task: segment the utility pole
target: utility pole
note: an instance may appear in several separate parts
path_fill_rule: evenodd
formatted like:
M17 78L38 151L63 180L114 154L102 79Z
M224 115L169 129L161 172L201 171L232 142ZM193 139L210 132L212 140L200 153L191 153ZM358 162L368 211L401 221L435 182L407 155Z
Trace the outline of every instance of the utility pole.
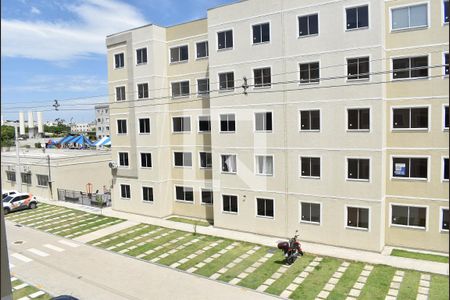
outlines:
M19 125L15 126L15 136L16 156L17 161L16 170L16 183L18 192L21 192L22 190L21 170L20 162L19 143Z
M53 200L52 184L51 175L51 168L50 159L50 155L47 155L48 169L48 183L50 191L51 200Z

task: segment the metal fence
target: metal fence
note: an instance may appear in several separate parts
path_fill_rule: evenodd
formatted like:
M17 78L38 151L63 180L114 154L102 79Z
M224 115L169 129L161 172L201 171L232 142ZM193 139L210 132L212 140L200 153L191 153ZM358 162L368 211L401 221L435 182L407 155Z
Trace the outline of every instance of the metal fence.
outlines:
M68 190L62 189L58 189L58 200L63 201L85 205L91 206L102 207L107 207L111 206L111 195L108 193L103 194L95 193L89 193L78 191Z

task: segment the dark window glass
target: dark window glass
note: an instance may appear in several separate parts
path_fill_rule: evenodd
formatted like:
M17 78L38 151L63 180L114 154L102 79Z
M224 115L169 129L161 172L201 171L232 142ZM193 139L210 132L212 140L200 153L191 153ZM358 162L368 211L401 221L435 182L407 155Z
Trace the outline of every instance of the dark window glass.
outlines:
M32 181L31 174L29 173L21 173L21 177L22 183L24 183L30 185Z
M449 22L448 9L449 11L449 2L450 1L446 0L444 2L444 22L447 23Z
M127 132L127 124L126 120L117 120L118 135L119 134L126 134Z
M176 200L182 201L186 201L193 202L193 189L189 187L177 186L176 187Z
M403 108L399 109L395 108L397 109L393 109L393 128L405 128L418 129L428 128L428 108Z
M302 176L311 177L320 177L320 158L310 157L302 157L301 160L301 174Z
M441 229L445 230L449 230L449 209L442 209L442 220Z
M257 198L257 215L260 216L270 217L274 217L274 201L273 199L269 199Z
M271 131L272 129L272 113L270 112L263 112L261 113L256 113L255 116L255 130L258 131Z
M300 64L300 83L316 83L320 81L320 71L319 62L311 62L313 63L308 63Z
M406 109L394 109L393 112L393 119L394 125L393 123L393 128L410 128L410 109L408 108L404 108Z
M199 119L199 131L202 132L210 132L211 130L211 126L210 117L208 116L200 116Z
M369 77L369 57L363 57L361 58L355 58L347 59L347 68L348 80L361 79L368 79Z
M348 8L346 10L346 16L347 24L346 28L349 29L363 28L368 27L368 6L360 6L362 7Z
M7 179L8 181L15 182L16 180L16 173L11 171L6 171Z
M233 114L228 114L224 115L220 115L220 127L222 132L234 132L235 130L235 115Z
M417 57L411 58L411 76L412 78L419 77L427 77L428 75L428 58L427 56L423 56L421 57Z
M447 180L449 180L449 158L444 158L443 163L444 164L443 169L443 178Z
M397 59L393 59L393 79L410 78L428 77L428 56L422 56L420 57L405 58Z
M140 154L141 158L141 167L147 168L151 168L152 166L152 164L151 153L142 153Z
M236 155L221 155L222 168L222 172L227 173L236 173L237 171L236 159Z
M175 117L171 120L173 120L173 131L176 132L186 132L191 130L190 117Z
M153 188L149 187L144 187L142 188L143 194L143 201L148 201L153 202Z
M233 48L233 34L232 30L227 30L229 31L219 32L218 35L218 49L224 49Z
M370 127L370 110L368 109L349 109L348 112L348 129L351 130L368 130Z
M370 172L370 160L368 159L348 159L348 165L347 172L348 170L347 178L350 179L354 179L369 180Z
M199 79L197 80L198 94L204 95L205 94L209 94L209 79L205 78L206 79Z
M204 42L200 42L196 44L197 54L197 58L201 58L208 57L209 55L208 46L208 42L206 41Z
M368 229L369 223L369 210L365 208L347 207L347 226L349 227L362 228Z
M449 53L445 53L444 58L444 73L445 75L449 75Z
M254 72L254 86L257 87L270 87L271 85L271 69L269 68L263 68L261 69L255 69Z
M192 166L192 153L188 152L174 152L174 160L175 166L180 167L184 167L188 166L188 167Z
M449 106L445 106L444 109L444 128L449 128Z
M253 42L254 44L258 43L262 43L270 41L270 25L269 23L265 23L263 24L253 25Z
M137 64L143 64L147 63L147 48L141 48L143 49L138 49L136 50L137 58Z
M171 62L179 62L188 60L188 45L174 48L170 48Z
M427 158L393 158L393 177L420 178L427 179Z
M210 190L208 190L202 189L202 203L207 204L213 204L213 192Z
M171 84L172 88L172 97L189 96L190 91L189 82L190 81L184 81L182 82L176 82Z
M143 119L139 119L139 133L150 133L150 120L149 118L145 118Z
M207 152L200 152L200 164L201 168L211 168L212 166L212 154Z
M301 221L320 223L320 204L314 203L303 203L302 201L301 206Z
M411 111L411 128L428 128L428 108L412 108Z
M301 110L300 115L301 121L300 119L301 126L300 130L320 130L320 111L318 110L312 110L310 111L302 111Z
M144 98L148 98L149 97L149 93L148 84L146 83L142 84L138 84L138 98L140 99Z
M411 158L410 169L410 177L417 178L427 178L427 159L425 158Z
M410 76L409 67L410 69L410 62L409 58L404 58L400 59L394 59L393 62L393 79L409 78Z
M130 185L126 185L122 184L121 187L121 197L123 198L127 198L127 199L131 198L131 196Z
M238 206L237 202L238 200L237 196L225 195L223 195L223 211L226 212L230 212L237 213L238 211Z
M128 153L124 152L119 152L119 165L122 166L129 166Z
M234 74L233 72L229 72L227 73L223 73L219 74L219 80L220 90L233 90L234 88Z
M115 57L115 68L123 68L124 66L124 53L118 53L120 54L115 54L114 59Z
M116 101L122 101L126 100L125 86L121 86L123 87L116 87Z

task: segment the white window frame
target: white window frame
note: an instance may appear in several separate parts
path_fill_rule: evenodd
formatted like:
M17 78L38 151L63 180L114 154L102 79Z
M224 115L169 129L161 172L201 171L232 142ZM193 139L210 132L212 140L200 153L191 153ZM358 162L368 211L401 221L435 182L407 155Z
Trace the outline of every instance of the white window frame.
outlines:
M212 188L201 188L200 191L201 205L209 206L213 206L214 202L214 192ZM212 203L207 203L203 201L203 191L210 191L212 193L213 199Z
M444 12L445 14L444 6L444 2L449 2L449 0L444 0L442 1L441 2L441 22L442 26L444 26L449 25L449 21L445 22L445 17Z
M130 169L130 155L129 151L119 151L118 150L117 155L118 168L123 169ZM126 153L128 157L128 165L126 166L120 164L120 154L122 153Z
M432 125L431 119L432 115L431 114L431 105L427 104L423 105L417 104L413 105L399 105L391 106L390 111L390 126L391 132L413 131L428 132L432 131L431 130L431 123ZM428 110L428 128L394 128L394 109L404 109L407 108L427 108Z
M321 202L314 201L310 201L306 200L305 201L301 200L300 199L298 203L299 205L299 223L304 224L308 224L319 225L319 227L322 223L322 219L323 213L322 208L323 210L323 206ZM302 219L302 203L317 204L319 205L320 209L320 222L307 221L303 220Z
M120 186L119 191L120 199L125 200L131 200L131 184L125 183L120 183L119 186ZM129 190L130 194L128 198L122 196L122 186L129 186Z
M172 116L171 120L172 134L190 134L192 131L192 119L190 115L184 115L180 116ZM190 122L190 130L188 131L174 131L174 127L173 120L175 118L189 118Z
M146 46L144 47L135 48L135 65L138 66L144 65L148 64L148 56L149 58L148 47ZM147 61L144 63L138 63L138 50L143 50L141 49L146 49Z
M430 209L428 205L417 205L405 203L398 203L392 202L390 203L389 204L389 227L407 228L412 229L428 231L429 227L429 213ZM392 207L395 206L415 207L420 208L426 208L426 223L425 227L414 226L397 224L393 224L392 221Z
M238 168L238 155L235 153L220 153L219 156L219 163L221 174L233 174L233 175L237 174ZM223 155L231 156L235 156L236 167L236 171L234 172L227 172L223 171L222 164L222 156L225 156Z
M144 203L150 204L154 204L155 201L154 188L153 186L143 185L141 185L141 202ZM153 199L152 201L144 200L144 190L143 192L144 187L146 188L150 188L152 189L152 193Z
M347 229L353 230L370 232L371 230L371 207L369 206L354 205L346 204L344 207L344 228ZM351 208L355 208L368 209L368 228L348 226L348 210L349 206Z
M127 101L127 94L126 96L127 92L126 93L127 88L126 85L116 85L118 86L114 86L114 102L119 102L119 103ZM122 86L125 90L125 99L123 100L117 100L117 88L121 88Z
M210 151L199 151L198 153L199 163L198 161L199 169L209 170L212 169L212 161L213 163L212 152ZM202 167L201 164L201 153L209 153L211 156L211 167Z
M39 187L48 187L48 183L50 182L49 180L49 176L45 174L36 174L36 186ZM47 185L40 185L39 182L39 176L46 176L47 178Z
M221 200L221 210L222 214L238 215L239 213L239 196L235 194L225 193L221 193L220 202ZM223 196L235 196L237 199L237 212L228 211L224 211L223 198Z
M345 121L344 128L346 128L346 132L351 133L356 133L361 132L366 133L370 133L372 128L372 120L373 122L372 115L372 106L346 106L345 109L346 113L345 116ZM363 109L369 109L369 129L349 129L348 126L348 117L349 110L361 110Z
M219 93L233 92L237 87L236 86L236 74L235 70L227 70L229 71L225 71L219 72L217 74L217 89ZM233 88L221 89L220 86L220 75L222 74L226 74L228 73L233 73L234 81L234 86Z
M208 97L210 93L210 81L209 77L203 77L201 78L196 78L196 88L197 96L204 97ZM207 80L208 82L208 92L204 92L200 93L199 88L199 80Z
M344 19L343 17L344 32L349 32L361 30L370 29L371 27L371 11L370 2L360 2L362 3L357 3L346 6L343 7L343 13ZM347 9L349 9L363 7L363 6L367 6L368 8L368 23L367 27L359 27L355 28L347 29Z
M201 40L203 41L199 41L195 42L195 54L196 60L201 60L208 59L209 57L209 41L207 40ZM203 57L199 57L197 56L198 52L197 45L201 43L206 43L204 42L208 43L208 45L207 49L208 55Z
M152 131L151 128L152 130L151 122L151 118L149 117L138 117L137 120L137 126L138 134L141 135L150 135ZM148 119L149 121L149 130L148 134L147 132L144 133L140 131L140 120L144 120L142 119Z
M126 118L118 118L114 121L116 122L115 126L116 124L116 134L119 136L123 136L128 135L128 119ZM119 130L118 121L125 121L126 125L127 128L126 133L119 133Z
M274 155L272 154L255 154L254 157L254 174L257 176L271 177L275 177L275 162ZM271 157L272 159L272 174L258 173L258 157ZM237 168L237 163L236 165L236 170Z
M266 89L271 89L273 85L272 82L272 66L262 66L260 67L256 67L252 68L253 85L253 89L255 90ZM264 69L269 69L270 71L270 85L264 85L264 83L260 86L256 86L254 73L256 69L257 70L262 70ZM265 43L264 43L262 44L267 44Z
M449 179L445 179L444 176L444 163L445 159L449 159L449 158L449 156L441 156L441 173L440 178L441 176L441 182L449 182ZM449 164L450 164L450 160L449 160ZM450 169L450 165L449 166Z
M298 85L300 86L315 85L319 85L321 82L321 60L319 59L315 59L317 60L311 60L299 62L297 62L297 67L298 81ZM301 73L300 75L301 70L300 65L303 64L307 64L309 65L313 63L319 63L319 80L316 82L311 82L311 78L310 77L310 82L301 82Z
M442 54L442 67L443 65L442 72L443 78L448 78L450 74L445 74L445 54L449 54L449 66L450 64L450 52L445 52L445 50ZM450 73L450 70L449 71Z
M296 35L297 39L312 37L316 37L320 36L320 31L321 33L320 26L320 12L318 11L312 11L307 13L299 15L296 15L296 20L297 24L296 31ZM303 17L307 17L312 15L316 15L317 13L318 19L318 33L316 34L309 34L304 36L300 36L299 33L299 18Z
M209 115L200 115L198 116L197 117L197 133L200 134L210 134L211 132L212 127L211 116ZM208 131L200 131L200 118L202 117L207 117L209 120L210 126L210 130Z
M351 182L362 182L371 183L372 181L372 158L370 157L364 156L345 156L345 180ZM349 159L368 160L369 160L369 179L360 179L348 178L348 161Z
M172 151L173 167L175 168L192 169L194 165L194 157L192 152L190 151ZM183 153L183 165L181 166L177 166L175 163L175 153ZM185 161L184 160L184 155L185 153L189 153L191 156L191 166L188 166L184 165Z
M175 202L185 203L192 204L192 205L195 204L195 196L194 187L192 186L179 185L175 184L174 187L174 196ZM193 199L192 201L185 200L181 200L177 199L176 190L177 187L182 187L184 192L184 188L190 188L192 189Z
M153 152L149 151L141 151L137 152L139 153L139 167L140 169L144 169L148 170L153 168L153 156ZM150 154L151 158L151 164L152 166L150 167L143 167L142 164L142 158L141 154Z
M445 107L449 107L449 104L442 104L442 131L449 131L449 127L445 127ZM450 107L449 109L449 121L450 119Z
M359 54L355 56L346 56L344 57L345 63L345 69L344 74L346 74L346 78L345 79L346 83L352 83L365 82L363 83L371 82L373 77L371 73L372 73L372 58L371 54ZM348 79L348 59L356 59L367 58L368 56L369 62L368 60L369 66L369 78ZM359 66L358 64L358 68L359 70Z
M114 52L112 56L113 64L113 69L118 70L127 68L126 67L126 62L125 64L126 58L126 51L121 51L117 52ZM123 54L124 58L123 65L123 67L118 67L117 69L116 65L115 60L116 55L118 55L119 54Z
M323 167L322 159L322 155L313 155L301 154L298 156L299 174L299 178L310 179L320 180L322 177L322 165ZM315 176L306 176L302 175L302 163L301 159L303 158L319 158L320 160L320 175L319 177Z
M187 80L170 81L170 97L173 99L186 98L190 98L191 96L191 86L190 79L185 79ZM186 95L181 94L177 96L174 96L173 93L173 89L172 84L179 84L184 82L188 82L189 89L189 93ZM180 87L180 93L181 91L181 85Z
M431 27L430 9L430 5L429 1L422 1L420 2L410 3L401 5L391 6L389 9L389 25L390 33L394 33L399 32L416 30L425 29ZM428 5L427 6L427 25L425 26L419 26L396 29L393 29L393 16L392 11L396 9L423 5L424 4ZM443 18L440 19L443 20Z
M139 100L143 100L150 99L150 84L147 80L147 82L140 82L136 83L136 99ZM148 97L139 98L139 85L143 85L147 84L148 90Z
M449 207L440 206L439 209L440 212L439 216L440 214L439 221L439 232L449 232L449 230L448 229L444 229L442 228L443 216L443 210L449 210Z
M189 56L189 44L180 44L178 45L174 45L169 47L168 52L169 50L168 57L169 62L168 60L169 65L171 65L183 63L187 63L189 60L190 54ZM187 46L188 48L187 53L188 51L188 59L186 60L181 60L172 62L171 59L171 51L172 49L184 47L185 46ZM181 59L181 56L179 51L179 59Z
M256 133L270 133L274 132L274 114L273 110L265 110L263 111L255 111L253 115L253 132ZM272 117L272 129L270 130L257 130L256 127L256 115L259 114L265 114L267 113L271 113Z
M229 27L231 28L226 28L218 30L215 31L215 46L216 52L220 52L229 50L233 50L235 47L235 31L233 27ZM231 47L219 49L219 41L218 34L224 32L230 31L231 30L232 32L232 39L233 47Z
M425 181L429 182L431 180L430 176L431 160L431 156L429 155L400 155L392 154L389 159L390 165L390 180L393 181L399 180L414 181ZM427 160L427 178L399 177L394 177L393 174L393 167L394 169L393 163L393 159L396 158L426 158Z
M267 44L271 44L272 40L272 24L271 20L263 20L258 22L250 24L250 37L251 45L254 46ZM269 41L256 43L254 42L253 41L253 26L263 25L265 24L269 24ZM232 42L234 43L234 41ZM232 45L234 46L234 44ZM234 36L233 37L234 39Z
M270 198L262 196L255 196L255 217L259 219L260 218L262 219L275 220L276 210L276 206L275 204L276 202L274 198ZM273 201L273 216L258 215L258 199L271 200Z
M299 132L306 132L304 133L313 132L320 132L322 128L322 109L320 108L301 108L299 109L298 110L298 124ZM319 129L310 129L302 130L301 127L301 112L304 111L315 111L318 110L319 112Z
M392 57L390 59L390 78L391 82L403 81L414 80L430 80L432 79L430 70L431 64L430 66L431 60L431 56L428 52L427 54L419 55L411 54L413 55L404 55ZM418 77L398 78L394 78L394 74L393 61L397 59L403 59L408 58L410 59L420 57L424 57L422 56L427 56L428 60L427 66L428 70L428 75L425 77ZM411 64L408 69L411 70Z
M237 117L236 113L232 112L228 113L223 113L219 114L219 133L224 134L233 134L237 132ZM234 131L222 131L221 128L221 116L225 116L226 115L234 115L235 129ZM227 120L228 122L228 117Z

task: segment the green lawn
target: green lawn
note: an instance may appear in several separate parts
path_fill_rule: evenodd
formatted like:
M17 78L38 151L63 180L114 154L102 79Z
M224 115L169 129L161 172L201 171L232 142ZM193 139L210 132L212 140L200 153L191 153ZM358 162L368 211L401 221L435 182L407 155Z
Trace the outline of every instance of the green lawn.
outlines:
M438 262L445 263L449 263L449 257L445 256L429 254L420 253L397 249L393 249L391 255L392 256L396 256L400 257L411 258L421 260L425 260Z
M346 299L348 294L357 280L365 264L358 262L351 262L350 266L349 266L340 279L333 290L329 295L328 299L333 300L342 300Z
M33 286L29 285L20 289L14 291L14 287L16 287L24 283L24 282L18 279L11 283L13 288L13 300L16 300L30 295L39 291L39 289ZM45 294L35 298L33 299L44 300L48 300L52 298L49 294L45 293Z
M430 291L430 300L448 300L449 298L449 280L448 276L432 275L431 278L432 278L431 282Z
M394 275L396 269L388 266L380 265L376 265L372 271L364 287L361 292L359 299L375 300L379 299L380 300L384 300L387 293L389 289L391 281Z
M195 220L186 218L178 217L169 217L171 218L166 219L171 221L185 223L194 225L206 227L211 225L209 222L200 220Z

